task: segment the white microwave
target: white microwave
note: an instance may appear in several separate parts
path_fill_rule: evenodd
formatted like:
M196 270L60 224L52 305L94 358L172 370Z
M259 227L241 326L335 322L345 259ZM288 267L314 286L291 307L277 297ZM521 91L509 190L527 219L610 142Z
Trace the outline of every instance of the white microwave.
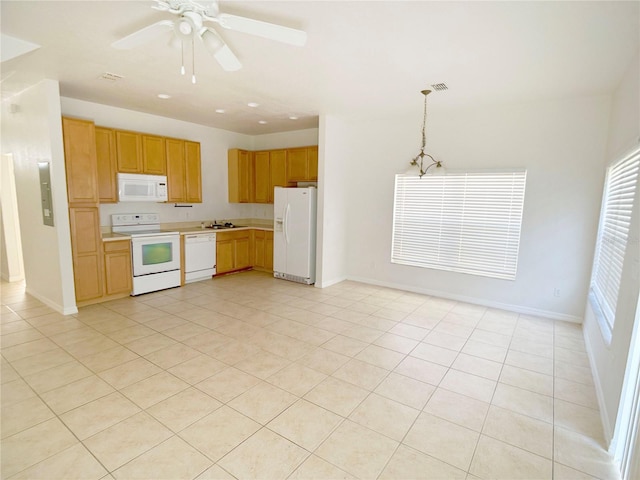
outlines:
M167 186L167 177L159 175L131 174L124 173L117 173L118 185L118 196L119 202L166 202L168 199Z

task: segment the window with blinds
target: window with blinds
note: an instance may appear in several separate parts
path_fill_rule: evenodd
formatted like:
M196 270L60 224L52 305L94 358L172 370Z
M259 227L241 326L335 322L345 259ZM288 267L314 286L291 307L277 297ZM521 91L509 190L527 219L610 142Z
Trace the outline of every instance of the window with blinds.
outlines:
M614 324L616 308L629 232L635 193L637 188L640 165L640 148L626 157L612 165L608 168L606 178L592 274L591 285L591 294L611 330Z
M503 172L453 173L427 176L396 175L392 249L392 263L514 280L516 275L526 179L526 170Z

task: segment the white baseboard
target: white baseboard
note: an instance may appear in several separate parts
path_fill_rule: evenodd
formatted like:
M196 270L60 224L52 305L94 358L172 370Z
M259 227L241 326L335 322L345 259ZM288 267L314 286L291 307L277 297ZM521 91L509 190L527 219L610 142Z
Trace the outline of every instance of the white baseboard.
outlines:
M315 286L318 288L327 288L331 286L346 280L348 279L346 277L342 277L340 278L334 279L326 281L324 281L320 283L316 283Z
M56 311L64 315L69 315L78 313L77 306L67 307L66 308L47 298L29 289L27 285L25 292Z
M7 275L6 273L2 273L0 277L3 281L11 283L20 281L24 280L24 276L22 275Z
M507 304L479 298L453 294L435 290L421 288L413 286L379 281L361 277L350 276L346 279L363 283L428 295L493 308L550 319L566 321L574 323L582 324L583 319L577 316L539 309L519 305Z

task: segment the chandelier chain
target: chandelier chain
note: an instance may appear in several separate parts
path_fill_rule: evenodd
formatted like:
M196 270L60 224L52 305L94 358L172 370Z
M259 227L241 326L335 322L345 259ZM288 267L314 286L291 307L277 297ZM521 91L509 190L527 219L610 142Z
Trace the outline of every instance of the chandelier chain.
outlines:
M426 146L426 133L427 111L427 94L425 94L424 97L424 111L423 116L422 137L422 144L421 149L423 152Z

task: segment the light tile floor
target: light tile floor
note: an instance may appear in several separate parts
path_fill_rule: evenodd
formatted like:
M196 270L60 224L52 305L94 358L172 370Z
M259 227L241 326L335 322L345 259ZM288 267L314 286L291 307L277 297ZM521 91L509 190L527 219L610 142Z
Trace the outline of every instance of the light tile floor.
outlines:
M139 479L312 479L363 478L530 479L617 478L606 452L595 393L580 326L347 281L323 290L274 279L266 274L250 272L83 308L76 316L61 316L25 293L22 285L2 284L2 458L1 474L3 479Z

